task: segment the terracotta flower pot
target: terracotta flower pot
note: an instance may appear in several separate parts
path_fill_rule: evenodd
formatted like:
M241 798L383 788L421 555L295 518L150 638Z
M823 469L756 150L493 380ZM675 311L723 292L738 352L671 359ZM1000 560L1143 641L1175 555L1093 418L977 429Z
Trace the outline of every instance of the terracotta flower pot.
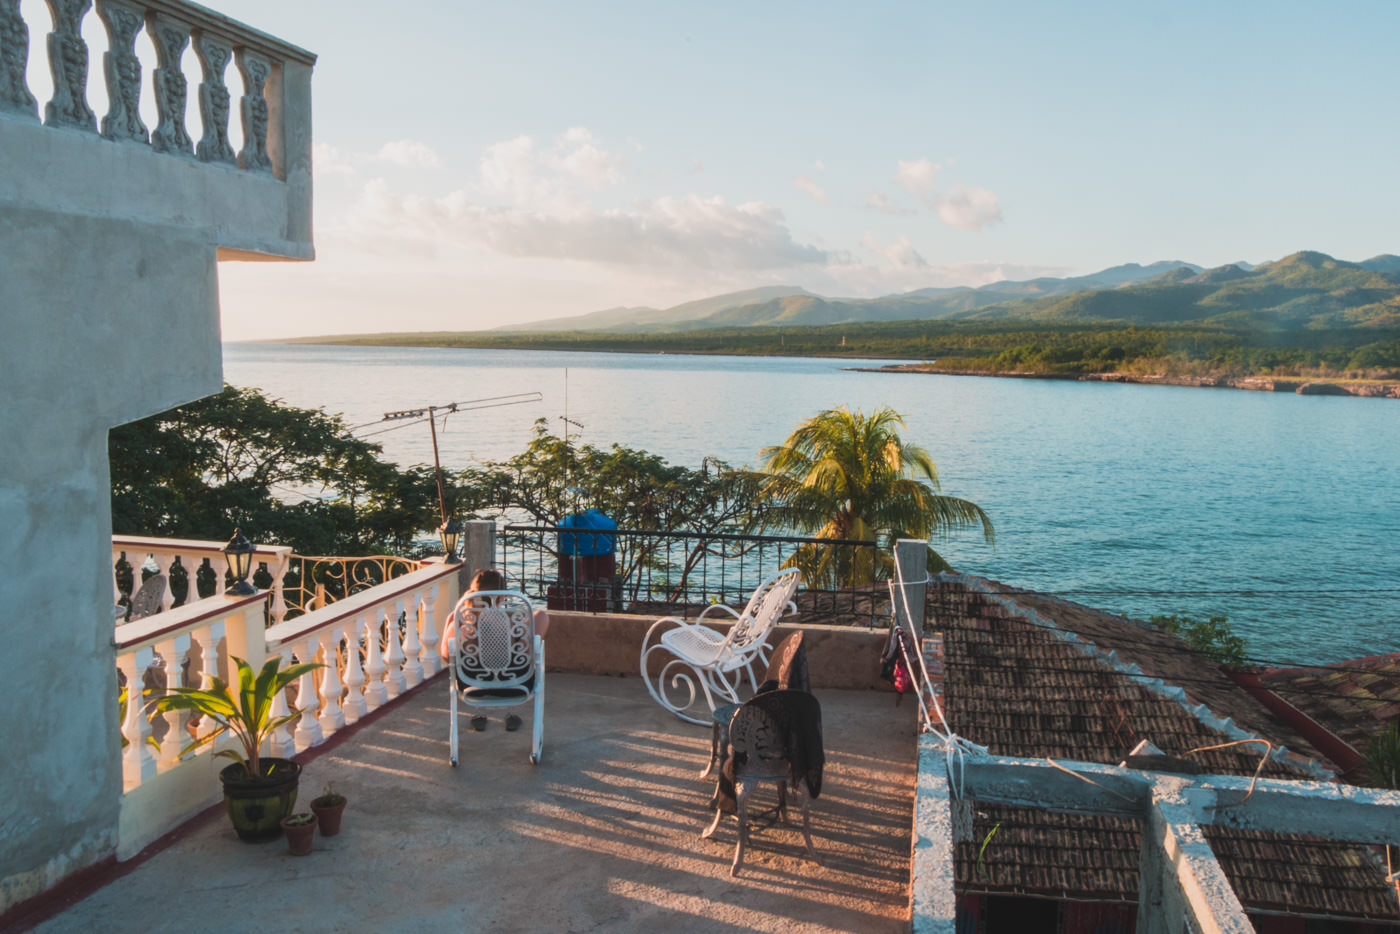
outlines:
M321 834L326 837L333 836L339 833L343 811L347 802L342 795L339 802L334 804L325 804L323 798L314 799L311 803L311 809L316 814Z
M268 771L266 775L248 779L241 764L236 763L223 768L220 773L227 813L239 837L250 842L274 839L280 832L280 820L290 814L296 801L301 766L291 760L265 757L261 761Z
M307 855L311 850L318 821L316 815L312 813L310 822L296 824L288 823L295 817L303 817L307 815L291 815L281 820L280 825L287 839L290 853L297 856Z

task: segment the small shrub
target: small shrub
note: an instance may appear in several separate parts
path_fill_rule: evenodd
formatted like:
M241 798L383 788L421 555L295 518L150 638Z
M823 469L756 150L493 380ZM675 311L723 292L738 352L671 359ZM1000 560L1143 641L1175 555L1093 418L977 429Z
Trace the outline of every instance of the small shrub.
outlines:
M1174 614L1169 616L1158 615L1150 617L1149 623L1177 635L1216 664L1232 667L1243 667L1245 663L1246 642L1243 638L1233 634L1226 615L1214 615L1204 621L1192 617Z

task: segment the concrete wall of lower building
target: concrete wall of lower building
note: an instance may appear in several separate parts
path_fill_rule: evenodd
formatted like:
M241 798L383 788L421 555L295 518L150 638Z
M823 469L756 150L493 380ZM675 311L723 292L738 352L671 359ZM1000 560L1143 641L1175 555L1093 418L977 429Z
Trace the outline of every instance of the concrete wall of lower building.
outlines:
M214 245L180 232L136 222L61 214L11 205L0 210L0 301L4 335L0 342L0 565L0 639L12 652L3 677L12 711L0 723L4 756L0 758L0 908L36 894L53 881L112 852L121 787L116 677L114 668L107 429L217 390L221 372Z

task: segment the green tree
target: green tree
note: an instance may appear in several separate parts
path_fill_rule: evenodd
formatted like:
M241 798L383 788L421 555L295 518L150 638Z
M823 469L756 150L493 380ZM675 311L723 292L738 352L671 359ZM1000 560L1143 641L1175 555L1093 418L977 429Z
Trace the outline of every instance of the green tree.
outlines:
M1216 664L1241 668L1245 663L1246 642L1243 638L1233 634L1226 615L1213 615L1207 621L1176 614L1168 616L1155 614L1148 619L1151 624L1177 635Z
M350 437L340 416L285 405L254 390L225 386L223 392L111 430L109 437L113 530L118 533L219 540L227 538L236 525L257 543L289 545L305 555L408 554L417 535L438 525L435 488L430 467L402 470L380 459L380 445Z
M994 530L989 516L973 502L940 494L935 462L924 448L904 441L897 430L904 427L902 416L885 406L868 415L842 407L822 412L800 424L784 443L761 451L764 469L762 491L770 507L757 523L767 527L779 526L821 538L875 540L880 544L876 551L809 547L798 552L792 563L802 568L808 586L864 584L889 575L889 548L899 538L929 539L933 535L980 526L988 543L994 542ZM929 569L935 571L950 568L942 558L930 548Z

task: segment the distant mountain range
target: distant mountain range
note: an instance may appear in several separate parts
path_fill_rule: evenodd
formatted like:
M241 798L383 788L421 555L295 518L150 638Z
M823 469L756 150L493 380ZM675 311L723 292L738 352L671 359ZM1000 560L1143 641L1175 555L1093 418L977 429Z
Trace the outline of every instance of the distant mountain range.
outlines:
M659 333L752 327L808 326L910 320L953 319L1110 322L1140 325L1192 323L1276 329L1370 327L1400 324L1400 256L1385 254L1354 264L1319 253L1304 251L1259 266L1237 263L1209 269L1181 261L1120 265L1086 276L992 283L978 288L929 288L871 299L826 298L792 285L760 288L708 298L665 309L621 308L497 329L517 333L584 331L619 333Z

